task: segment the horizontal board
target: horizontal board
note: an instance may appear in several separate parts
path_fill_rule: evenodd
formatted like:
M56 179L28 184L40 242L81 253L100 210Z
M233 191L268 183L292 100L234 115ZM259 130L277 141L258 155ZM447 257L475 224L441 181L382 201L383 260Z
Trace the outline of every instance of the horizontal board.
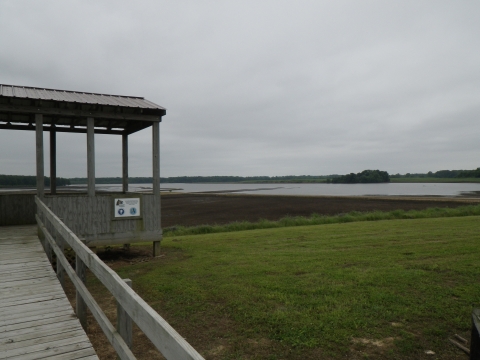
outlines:
M0 300L2 303L21 296L35 296L41 294L48 294L54 291L56 292L61 289L53 289L40 285L39 287L21 288L9 291L10 292L1 293L0 296Z
M12 318L5 320L0 320L0 328L8 328L8 326L21 323L26 323L34 321L39 320L50 318L57 318L57 322L58 321L66 316L67 318L68 316L73 317L72 311L68 310L67 311L63 310L64 311L46 312L47 311L39 312L35 312L28 315L30 316L25 316L20 318L16 317L12 319Z
M37 294L33 295L20 296L12 300L6 301L2 301L2 308L7 308L13 306L17 306L31 303L36 302L43 303L41 302L49 301L57 299L61 299L65 297L64 291L58 291L52 292L52 291L47 293L38 295Z
M15 337L11 339L4 340L0 345L5 351L18 349L25 348L33 346L40 344L44 344L65 339L79 338L80 336L84 341L86 335L81 329L75 328L68 329L56 329L46 330L41 333L37 333L36 336L31 336L28 338L19 339Z
M98 358L92 348L85 348L84 349L74 350L75 351L70 351L66 353L55 355L48 358L50 360L74 360L78 359L85 360L98 360Z
M6 309L0 309L0 323L9 319L12 318L22 319L35 313L40 313L46 311L59 312L63 310L66 311L71 311L73 314L73 309L69 305L65 304L64 299L58 299L42 302L38 302L26 304L22 304L17 306L11 306Z
M6 339L12 339L16 341L20 338L25 337L32 336L37 337L40 332L40 334L45 331L49 331L53 329L78 329L78 324L75 318L66 319L68 320L41 324L34 326L30 326L13 331L5 332L0 332L0 343Z
M57 340L47 341L43 343L10 350L6 350L3 354L7 359L23 358L21 359L28 358L28 354L34 354L35 358L38 359L51 355L60 353L65 352L65 348L78 343L83 343L87 340L86 335L77 337L64 338Z

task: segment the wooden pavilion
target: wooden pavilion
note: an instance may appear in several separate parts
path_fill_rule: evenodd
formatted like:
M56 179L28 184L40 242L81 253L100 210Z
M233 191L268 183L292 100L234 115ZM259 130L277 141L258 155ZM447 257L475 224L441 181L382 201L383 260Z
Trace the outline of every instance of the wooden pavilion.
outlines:
M145 241L152 241L154 245L154 255L158 255L162 235L160 217L160 161L159 124L166 113L166 109L143 98L18 86L0 84L0 129L36 131L36 156L37 194L67 226L89 246L107 245ZM56 180L56 132L83 133L87 135L87 165L88 185L86 194L57 193ZM122 193L99 193L95 191L95 149L94 140L95 134L122 135ZM153 194L128 192L128 135L152 126ZM50 193L46 194L44 188L44 132L50 132Z

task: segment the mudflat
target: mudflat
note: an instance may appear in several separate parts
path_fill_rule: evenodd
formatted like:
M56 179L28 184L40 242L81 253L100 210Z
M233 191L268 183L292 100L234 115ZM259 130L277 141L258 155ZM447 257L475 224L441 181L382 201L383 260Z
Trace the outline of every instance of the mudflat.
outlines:
M390 211L399 209L406 210L418 210L435 207L448 207L453 208L466 205L479 203L480 199L476 198L413 197L343 197L321 196L283 196L223 194L162 194L162 227L165 228L177 225L186 226L195 226L205 224L224 224L236 221L247 221L254 222L261 219L276 220L286 216L309 216L314 213L322 215L335 215L347 213L353 211L367 212L372 211Z

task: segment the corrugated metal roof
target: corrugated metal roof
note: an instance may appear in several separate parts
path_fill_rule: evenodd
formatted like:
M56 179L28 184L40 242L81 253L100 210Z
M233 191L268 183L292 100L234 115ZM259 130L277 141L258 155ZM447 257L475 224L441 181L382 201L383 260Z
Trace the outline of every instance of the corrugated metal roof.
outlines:
M77 103L101 105L117 106L133 108L150 109L159 109L164 110L166 109L141 97L135 97L114 95L90 93L50 89L0 84L0 96L8 97L59 101Z

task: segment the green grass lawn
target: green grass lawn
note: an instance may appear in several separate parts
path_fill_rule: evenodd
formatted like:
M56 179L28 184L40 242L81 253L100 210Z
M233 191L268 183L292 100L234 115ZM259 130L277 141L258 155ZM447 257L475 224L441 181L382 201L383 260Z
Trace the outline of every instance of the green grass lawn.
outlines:
M456 333L469 338L471 306L480 306L480 216L453 218L391 220L243 231L202 235L169 237L162 242L164 257L151 262L131 265L116 269L122 277L131 277L136 291L162 315L183 336L208 359L462 359L467 358L447 341ZM433 350L437 356L425 356L425 350Z

